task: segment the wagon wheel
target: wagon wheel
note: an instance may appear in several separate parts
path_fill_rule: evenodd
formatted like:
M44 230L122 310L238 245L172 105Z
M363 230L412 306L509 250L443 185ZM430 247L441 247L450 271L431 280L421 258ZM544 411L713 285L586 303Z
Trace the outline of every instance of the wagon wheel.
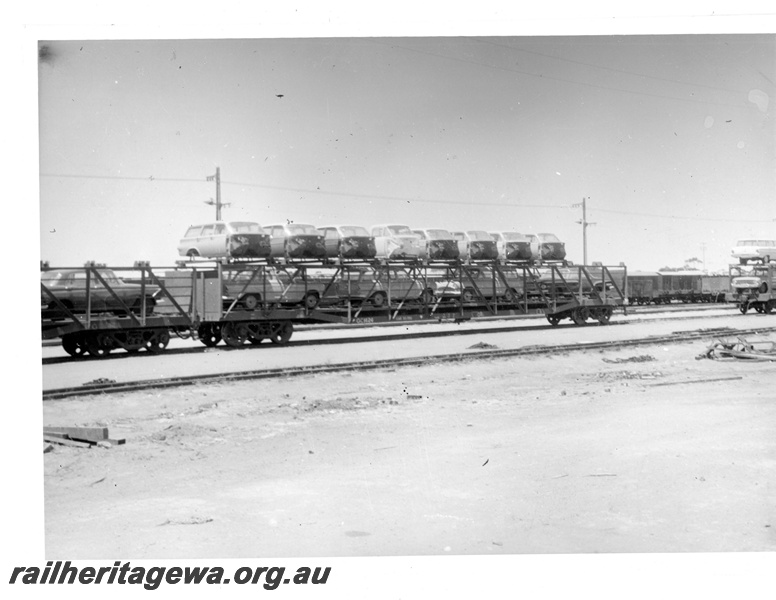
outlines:
M70 355L77 358L83 357L88 351L85 345L82 337L76 334L68 334L62 337L62 345L64 350Z
M373 294L370 299L372 305L376 308L381 308L385 306L387 302L387 293L380 291Z
M146 343L145 347L147 351L156 354L165 350L170 340L170 336L168 330L158 330L153 332L150 338Z
M319 295L315 292L308 292L303 299L303 303L306 309L311 310L315 309L319 303Z
M84 341L89 354L97 358L103 358L107 356L114 347L112 338L107 334L96 333L94 334L87 335Z
M293 331L293 324L287 321L285 322L272 324L272 331L269 338L272 343L282 345L286 344L291 338Z
M763 312L767 314L770 314L776 306L776 300L772 299L762 304L764 305L763 306Z
M558 315L551 315L549 313L546 317L549 323L553 326L557 326L561 320L561 317Z
M241 347L246 342L249 337L249 330L247 324L242 323L225 322L221 329L221 334L224 341L229 347Z
M246 310L251 311L255 310L259 306L260 302L260 296L256 294L246 294L241 300L242 305Z
M585 325L586 317L585 313L590 313L586 309L584 314L582 310L583 307L579 307L571 310L571 318L573 322L577 325Z
M603 325L608 324L612 315L613 311L611 307L605 306L597 310L595 316L599 323Z
M754 303L752 306L758 314L760 314L764 313L764 309L762 304L760 303Z
M124 342L124 349L129 353L136 353L145 346L145 342L142 331L136 330L132 330L126 333L126 339Z
M739 310L742 314L746 314L749 308L748 302L744 301L738 306Z
M215 347L222 339L220 328L207 323L205 324L201 324L198 329L198 337L202 343L209 347Z

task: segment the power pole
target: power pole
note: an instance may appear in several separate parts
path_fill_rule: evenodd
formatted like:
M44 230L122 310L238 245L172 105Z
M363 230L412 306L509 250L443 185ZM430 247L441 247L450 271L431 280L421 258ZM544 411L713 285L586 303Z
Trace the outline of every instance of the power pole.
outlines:
M586 265L588 264L587 257L587 227L597 224L593 223L587 221L586 214L586 200L590 198L583 198L581 203L572 204L572 207L582 207L582 219L576 222L582 225L583 233L583 264Z
M205 202L207 205L216 205L216 220L221 221L221 206L230 206L230 203L221 203L221 198L220 167L217 166L215 175L207 176L206 181L215 181L216 185L216 200L211 199Z

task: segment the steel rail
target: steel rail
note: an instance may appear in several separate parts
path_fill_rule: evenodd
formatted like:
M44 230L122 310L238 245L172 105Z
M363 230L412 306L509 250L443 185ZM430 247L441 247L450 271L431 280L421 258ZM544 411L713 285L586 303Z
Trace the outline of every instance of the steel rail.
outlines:
M338 337L310 340L291 340L286 346L310 346L385 341L442 337L457 335L478 335L492 333L504 333L518 331L552 330L558 327L544 322L540 324L505 325L501 327L486 327L475 329L464 329L453 331L441 331L403 332L399 334L379 334L356 337ZM351 331L369 328L388 329L407 325L407 323L381 323L365 325L332 325L316 326L298 331ZM528 316L481 319L468 321L468 323L479 322L485 323L498 321L506 323L518 321L522 323L529 319L534 320L542 319L542 315L532 315ZM60 356L43 358L42 365L82 362L85 357ZM211 349L197 346L188 348L167 349L164 355L197 354ZM113 353L105 357L100 357L100 361L138 358L138 354ZM681 319L725 317L730 315L682 314ZM630 321L611 321L605 326L625 325L629 323L644 321L636 317ZM664 312L671 313L688 312L689 310L662 310L638 311L643 314ZM240 348L231 348L222 344L218 350L232 351L255 348L247 345ZM669 314L663 319L649 319L652 320L669 320L677 317ZM578 327L569 322L560 327ZM597 323L589 323L586 327L601 326ZM430 321L422 324L430 324L436 322ZM701 314L704 309L696 309ZM141 357L148 356L144 353Z
M368 361L254 370L239 372L173 377L155 380L90 384L77 387L43 390L43 401L62 399L77 396L113 393L211 383L226 383L245 380L298 376L314 374L343 372L426 365L439 362L476 360L511 357L543 355L581 350L611 349L654 344L683 342L723 336L756 334L776 331L776 327L751 329L714 328L627 340L599 342L584 342L562 345L535 345L512 349L501 349Z

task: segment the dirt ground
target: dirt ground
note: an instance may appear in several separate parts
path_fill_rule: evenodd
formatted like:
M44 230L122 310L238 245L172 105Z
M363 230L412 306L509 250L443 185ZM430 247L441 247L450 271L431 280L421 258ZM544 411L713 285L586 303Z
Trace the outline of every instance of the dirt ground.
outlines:
M413 368L186 387L43 403L44 425L101 425L127 443L109 448L82 449L59 447L44 455L46 559L309 557L412 555L755 551L776 550L776 364L763 362L695 360L707 345L699 342L533 357L434 364Z

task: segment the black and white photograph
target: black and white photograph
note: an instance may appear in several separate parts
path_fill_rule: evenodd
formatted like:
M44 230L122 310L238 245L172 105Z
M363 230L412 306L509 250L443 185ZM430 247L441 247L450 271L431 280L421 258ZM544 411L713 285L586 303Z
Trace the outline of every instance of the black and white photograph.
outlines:
M406 588L369 579L360 589L377 598L479 590L476 574L456 586L457 572L524 572L533 591L592 592L600 579L643 565L653 582L616 584L618 598L660 591L662 561L672 557L668 571L699 573L696 591L758 594L740 575L773 563L776 550L776 130L776 37L772 13L717 16L705 11L672 18L633 9L615 22L594 11L520 19L515 12L494 9L444 28L429 11L390 29L373 13L363 28L331 7L304 19L288 8L275 18L217 28L57 27L31 24L22 43L34 88L35 172L23 199L40 242L23 268L41 292L40 342L36 315L27 309L18 336L31 341L17 361L34 383L13 400L23 403L24 453L40 554L27 563L163 564L294 565L285 572L234 573L266 590L330 593L362 563L410 578ZM441 580L435 588L417 571L427 568ZM581 571L578 589L567 579Z

